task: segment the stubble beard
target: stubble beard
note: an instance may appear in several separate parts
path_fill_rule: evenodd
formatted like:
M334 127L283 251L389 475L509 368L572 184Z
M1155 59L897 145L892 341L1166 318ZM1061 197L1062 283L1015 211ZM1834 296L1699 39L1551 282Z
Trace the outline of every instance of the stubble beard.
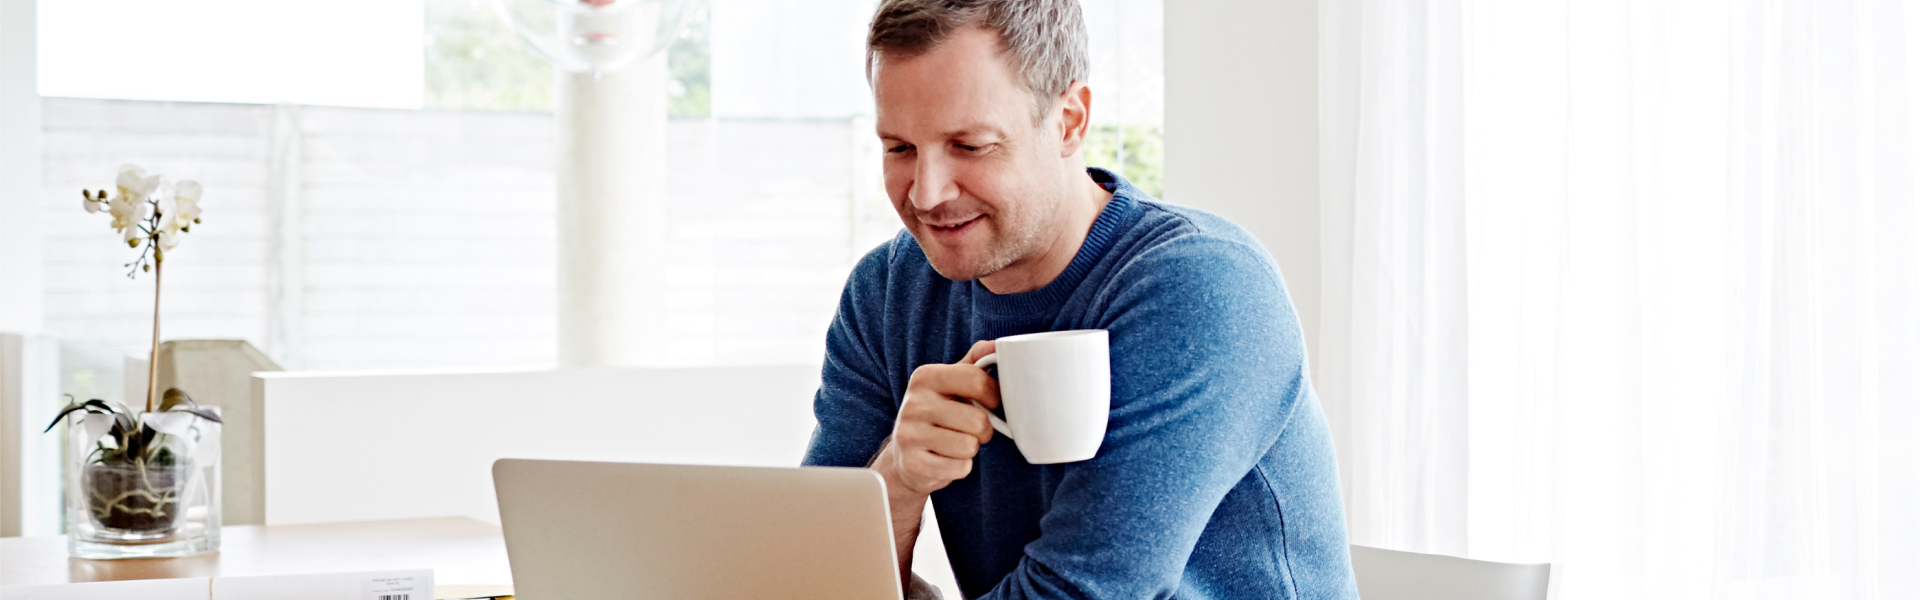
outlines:
M1017 222L1005 223L1007 229L995 232L1002 233L986 251L984 255L970 264L955 265L954 269L944 269L939 265L930 263L939 274L948 279L956 281L971 281L992 275L1035 253L1041 244L1044 221L1038 214L1028 215L1012 215ZM1000 215L995 215L993 226L1003 225L999 219Z

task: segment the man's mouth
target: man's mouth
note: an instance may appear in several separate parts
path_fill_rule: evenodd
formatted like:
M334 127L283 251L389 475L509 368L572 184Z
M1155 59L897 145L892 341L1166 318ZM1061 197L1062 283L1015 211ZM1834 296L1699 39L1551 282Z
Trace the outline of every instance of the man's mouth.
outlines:
M984 215L980 215L967 220L943 225L941 224L927 223L928 228L937 236L941 237L956 236L962 233L981 220Z

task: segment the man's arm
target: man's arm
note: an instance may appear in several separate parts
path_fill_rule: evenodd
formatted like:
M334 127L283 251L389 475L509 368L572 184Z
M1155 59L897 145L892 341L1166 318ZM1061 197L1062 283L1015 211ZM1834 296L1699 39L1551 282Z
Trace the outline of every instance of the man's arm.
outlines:
M970 398L988 407L999 407L998 383L972 362L994 351L993 341L977 342L965 358L954 364L927 364L914 370L893 433L870 466L881 475L887 487L897 555L903 583L911 578L911 564L928 496L971 473L978 448L994 436L986 411L967 402Z
M910 588L912 557L928 495L971 472L973 455L993 434L985 412L960 398L974 398L989 406L998 406L997 383L970 363L993 350L991 342L979 343L965 359L953 365L924 365L913 372L897 414L889 390L877 333L862 329L864 311L882 310L886 245L868 255L850 277L828 335L821 387L815 396L816 429L803 464L822 466L868 466L885 480L902 584Z
M1164 246L1147 252L1116 277L1129 282L1112 300L1109 321L1114 402L1107 435L1096 458L1066 465L1050 509L1040 521L1041 537L1028 545L1019 563L986 598L1165 598L1175 592L1198 539L1227 492L1246 477L1278 439L1307 390L1304 349L1298 324L1270 261L1259 248L1215 239ZM1248 536L1267 534L1249 526Z

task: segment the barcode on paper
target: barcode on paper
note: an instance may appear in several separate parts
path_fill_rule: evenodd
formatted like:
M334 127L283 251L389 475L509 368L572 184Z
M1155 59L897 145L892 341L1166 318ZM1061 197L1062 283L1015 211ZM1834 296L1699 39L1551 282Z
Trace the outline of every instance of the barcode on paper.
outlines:
M404 571L373 573L363 581L361 600L433 600L433 588L431 571L422 570L410 572Z

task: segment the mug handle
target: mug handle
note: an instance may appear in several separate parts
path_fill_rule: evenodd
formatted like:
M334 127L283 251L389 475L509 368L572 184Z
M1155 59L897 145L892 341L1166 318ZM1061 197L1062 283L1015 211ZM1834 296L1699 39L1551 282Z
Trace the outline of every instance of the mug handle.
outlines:
M986 412L991 424L995 430L1011 439L1014 439L1006 422L976 401L969 399L970 403ZM997 352L983 357L975 362L974 366L982 368L997 365Z

